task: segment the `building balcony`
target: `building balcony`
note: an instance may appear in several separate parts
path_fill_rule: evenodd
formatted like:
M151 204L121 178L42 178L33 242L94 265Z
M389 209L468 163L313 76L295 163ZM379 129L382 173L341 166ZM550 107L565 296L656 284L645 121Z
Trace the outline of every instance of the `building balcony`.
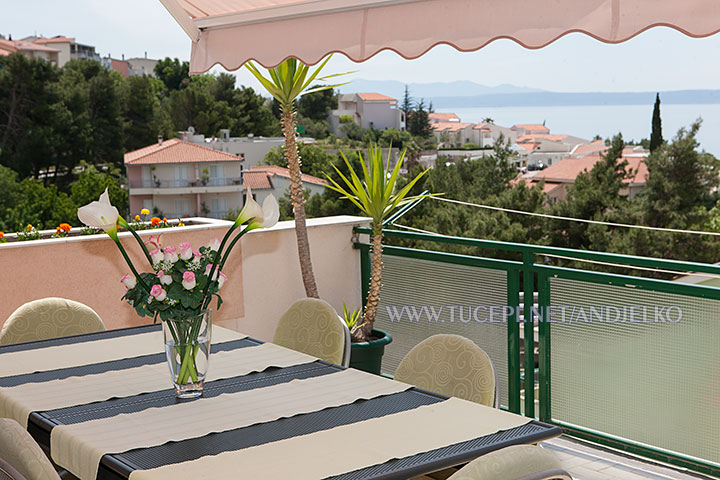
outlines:
M213 193L234 192L242 190L242 180L239 176L235 178L214 178L198 180L152 180L130 181L130 195L169 195L203 193Z
M498 373L501 407L562 427L567 436L547 443L576 479L688 479L720 474L720 353L720 289L701 280L720 274L720 266L538 246L387 230L385 236L383 286L376 326L394 336L383 357L383 373L392 375L400 360L415 344L436 333L455 333L471 339L488 353ZM0 261L13 276L13 281L0 283L0 296L9 300L0 305L0 320L22 304L41 297L60 296L83 302L93 308L111 328L147 323L119 298L125 292L118 280L128 269L107 235L0 244ZM305 296L300 275L293 222L281 222L271 229L251 231L227 263L223 306L213 317L219 324L264 340L271 340L278 319L292 302ZM351 308L360 307L368 284L371 260L368 219L342 216L307 220L315 274L321 296L342 313L344 302ZM229 222L207 219L195 225L161 230L166 245L189 240L196 247L224 234ZM649 278L638 275L639 269L694 273L693 277ZM119 234L137 265L143 259L129 233ZM597 271L599 261L628 267L624 274ZM460 247L476 247L477 255L447 253ZM144 237L158 233L148 229L138 233ZM557 258L575 260L561 267Z

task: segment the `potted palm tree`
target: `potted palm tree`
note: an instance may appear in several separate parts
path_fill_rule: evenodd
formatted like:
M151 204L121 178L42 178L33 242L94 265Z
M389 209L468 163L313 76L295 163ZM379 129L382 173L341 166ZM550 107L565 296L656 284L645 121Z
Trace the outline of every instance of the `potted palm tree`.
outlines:
M390 171L390 157L391 149L388 149L387 161L384 161L382 151L377 145L373 144L368 147L367 166L361 152L358 153L362 170L358 175L343 153L343 158L349 171L349 179L334 165L332 165L340 179L340 184L326 174L329 183L328 187L337 192L357 206L365 215L371 218L372 242L372 259L370 284L362 316L345 311L345 318L351 328L353 341L351 359L351 366L373 373L380 373L380 364L385 345L391 342L391 337L385 332L373 328L379 302L382 283L382 256L383 222L397 209L406 204L435 194L408 196L412 188L427 171L422 171L402 188L396 191L399 173L405 159L406 150L402 151L394 168Z

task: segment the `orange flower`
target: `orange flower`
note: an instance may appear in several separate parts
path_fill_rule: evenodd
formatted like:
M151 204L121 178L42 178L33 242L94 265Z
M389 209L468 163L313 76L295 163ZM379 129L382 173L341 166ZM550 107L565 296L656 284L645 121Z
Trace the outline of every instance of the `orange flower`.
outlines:
M56 228L64 232L68 232L71 230L71 226L67 223L62 223Z
M165 217L162 219L163 223L168 223L168 221Z
M4 236L4 232L0 231L0 239L4 238L5 234Z
M151 225L153 226L157 226L159 225L161 220L157 217L153 217L151 220Z

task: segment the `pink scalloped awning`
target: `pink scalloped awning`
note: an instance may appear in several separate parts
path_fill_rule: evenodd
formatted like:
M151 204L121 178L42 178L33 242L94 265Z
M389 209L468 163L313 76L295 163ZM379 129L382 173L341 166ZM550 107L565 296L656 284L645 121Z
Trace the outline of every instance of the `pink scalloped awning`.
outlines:
M499 38L511 39L528 48L540 48L571 32L581 32L607 43L620 43L654 26L668 26L694 37L708 36L720 31L720 0L259 0L160 0L192 39L191 73L202 73L218 63L229 70L239 69L247 60L254 60L266 67L274 67L290 56L314 65L330 52L340 52L357 62L366 60L382 50L392 50L407 59L417 58L437 44L448 44L461 51L474 51Z

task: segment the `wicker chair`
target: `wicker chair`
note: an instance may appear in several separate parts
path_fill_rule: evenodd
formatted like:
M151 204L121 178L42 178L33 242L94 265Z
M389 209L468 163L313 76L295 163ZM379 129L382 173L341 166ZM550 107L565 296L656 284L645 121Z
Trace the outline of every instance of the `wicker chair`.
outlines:
M67 299L50 297L29 302L16 309L7 320L0 331L0 345L5 344L24 342L95 332L105 330L105 326L99 316L89 307L81 303Z
M279 320L273 339L273 343L316 357L331 363L346 366L349 359L349 332L344 324L340 319L333 307L323 300L311 298L299 300L293 304Z
M572 480L570 474L562 469L556 457L550 452L537 445L515 445L495 451L480 457L471 462L449 478L449 480Z
M5 475L9 478L15 480L61 480L52 464L40 447L23 427L14 420L4 418L0 418L0 451L3 461L11 466L4 471L0 462L0 480Z

